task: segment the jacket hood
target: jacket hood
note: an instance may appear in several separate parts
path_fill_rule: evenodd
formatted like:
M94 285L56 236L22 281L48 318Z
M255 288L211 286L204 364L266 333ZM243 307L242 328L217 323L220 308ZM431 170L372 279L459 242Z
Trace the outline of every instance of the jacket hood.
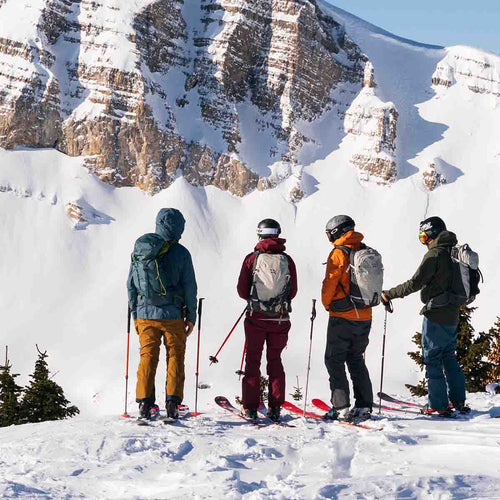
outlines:
M172 208L163 208L158 213L156 219L156 234L160 235L164 240L172 242L175 241L179 241L184 230L185 226L185 220L182 214L179 210Z
M285 247L286 239L280 238L266 238L259 241L255 247L255 250L266 253L280 253L285 251L286 249Z
M132 257L134 261L150 260L156 258L162 249L164 245L167 245L164 239L155 233L146 233L139 238L135 241Z
M450 231L442 231L429 245L429 249L437 247L451 247L455 246L458 242L456 235Z
M354 248L358 247L364 238L364 235L358 232L351 230L344 234L332 243L332 245L337 246L345 246Z

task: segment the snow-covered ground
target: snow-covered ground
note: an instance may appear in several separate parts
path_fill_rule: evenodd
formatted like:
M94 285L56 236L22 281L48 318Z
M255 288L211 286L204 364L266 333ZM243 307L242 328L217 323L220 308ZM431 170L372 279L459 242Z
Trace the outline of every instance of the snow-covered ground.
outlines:
M384 414L369 424L374 427L383 427L382 431L358 429L333 423L305 420L300 417L286 417L296 428L286 428L273 426L257 429L213 406L203 416L188 418L171 427L156 422L154 427L142 427L117 417L79 417L68 421L26 425L0 429L0 496L38 498L161 498L168 499L205 498L257 499L406 498L433 499L500 498L500 419L492 419L491 415L500 414L500 394L494 397L477 394L469 399L475 411L470 421L443 420L406 414Z

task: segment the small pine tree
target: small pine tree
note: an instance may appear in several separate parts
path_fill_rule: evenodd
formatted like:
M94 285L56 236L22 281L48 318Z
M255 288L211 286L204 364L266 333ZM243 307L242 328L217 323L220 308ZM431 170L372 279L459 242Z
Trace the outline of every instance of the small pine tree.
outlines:
M483 391L488 379L488 375L491 369L491 364L488 360L491 341L489 333L480 332L477 336L471 323L471 316L476 308L472 307L464 306L460 308L460 314L459 323L457 331L457 347L456 351L457 359L463 370L466 381L466 387L469 392L476 392Z
M0 427L8 426L20 423L20 410L21 408L19 398L22 392L22 387L16 384L15 379L19 374L11 374L11 367L7 359L5 366L0 366Z
M260 395L261 401L265 403L268 402L268 393L269 381L267 377L261 375L260 378Z
M60 386L49 378L49 370L46 360L47 356L46 352L41 352L37 347L39 355L35 365L34 373L30 375L31 381L25 392L22 402L22 406L21 410L23 421L28 422L40 422L50 420L59 420L79 414L79 409L75 406L68 406L70 402L65 398L63 390Z
M297 375L297 384L294 388L294 393L290 393L290 394L295 401L300 401L303 399L302 388L299 384L299 379Z
M417 346L420 349L417 351L407 352L410 357L420 368L423 372L424 367L422 359L422 334L417 332L413 337L412 340ZM424 396L428 395L427 382L425 378L420 380L416 386L409 384L404 384L410 391L413 396Z
M500 317L498 317L493 327L489 329L490 341L490 351L488 357L488 359L491 365L487 380L488 383L500 381Z

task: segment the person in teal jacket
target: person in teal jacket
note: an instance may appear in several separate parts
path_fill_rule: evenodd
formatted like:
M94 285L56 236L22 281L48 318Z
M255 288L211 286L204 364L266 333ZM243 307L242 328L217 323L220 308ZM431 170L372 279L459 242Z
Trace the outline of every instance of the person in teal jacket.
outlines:
M196 322L197 294L197 286L194 269L190 253L179 241L185 226L185 220L179 209L165 208L159 211L156 220L156 232L142 235L135 243L127 284L129 304L141 346L139 367L137 377L136 400L139 404L141 417L150 418L152 409L157 409L155 402L155 387L154 383L162 339L166 347L167 355L166 407L168 417L178 418L178 405L182 402L185 375L184 370L184 361L186 340L192 331Z

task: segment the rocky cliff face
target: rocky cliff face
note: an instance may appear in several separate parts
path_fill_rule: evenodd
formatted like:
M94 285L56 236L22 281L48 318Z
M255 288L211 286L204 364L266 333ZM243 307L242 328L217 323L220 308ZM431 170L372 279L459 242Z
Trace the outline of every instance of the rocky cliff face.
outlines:
M395 181L397 176L396 149L396 138L398 114L396 108L392 102L384 103L377 97L375 79L373 66L368 62L365 68L363 89L346 112L344 123L345 132L350 136L356 139L353 143L351 161L360 171L365 179L372 179L380 183L387 183Z
M314 0L139 0L127 4L110 0L0 0L0 147L11 148L18 146L53 147L71 156L85 156L89 169L105 181L117 186L138 186L153 193L168 186L180 172L194 185L214 185L241 196L256 188L265 188L273 183L262 181L269 173L260 167L246 143L256 138L265 138L258 147L268 166L277 160L295 164L302 146L315 140L301 131L300 123L317 120L329 109L339 105L332 92L361 87L365 58L355 44L347 38L342 25L324 14ZM21 7L25 14L18 26L10 26L7 20L16 18ZM353 100L347 92L342 108Z

